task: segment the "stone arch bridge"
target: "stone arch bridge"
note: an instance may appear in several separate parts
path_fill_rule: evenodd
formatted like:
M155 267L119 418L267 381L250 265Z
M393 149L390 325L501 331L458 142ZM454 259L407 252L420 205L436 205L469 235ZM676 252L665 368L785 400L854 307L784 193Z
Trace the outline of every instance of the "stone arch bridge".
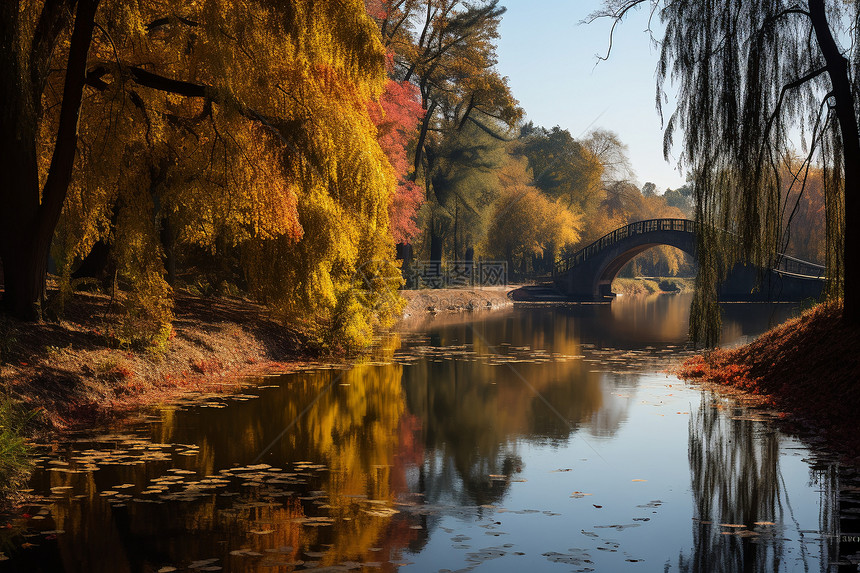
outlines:
M655 246L664 245L675 247L692 256L696 257L696 222L684 219L653 219L632 223L617 229L555 264L553 271L553 282L556 289L570 300L601 300L612 295L611 283L620 270L637 255ZM799 300L819 297L825 281L824 267L781 254L777 267L769 270L763 277L759 269L750 265L737 264L720 288L720 300Z

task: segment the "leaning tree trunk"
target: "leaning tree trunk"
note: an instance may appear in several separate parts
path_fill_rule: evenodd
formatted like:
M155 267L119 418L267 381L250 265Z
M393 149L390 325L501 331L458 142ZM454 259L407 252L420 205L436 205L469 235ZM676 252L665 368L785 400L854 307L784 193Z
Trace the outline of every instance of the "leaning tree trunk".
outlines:
M860 325L860 251L857 247L860 242L860 182L860 136L849 74L849 62L840 52L827 21L824 0L809 0L810 19L820 48L825 60L835 102L835 111L839 126L843 149L843 174L845 193L845 201L844 272L844 302L843 319L851 324Z

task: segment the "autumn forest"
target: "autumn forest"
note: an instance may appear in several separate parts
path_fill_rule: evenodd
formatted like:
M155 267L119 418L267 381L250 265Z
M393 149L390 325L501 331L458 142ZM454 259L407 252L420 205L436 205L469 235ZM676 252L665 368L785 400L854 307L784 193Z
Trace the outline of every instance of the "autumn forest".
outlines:
M667 187L638 174L634 125L625 137L594 120L579 134L565 120L536 121L524 88L502 73L509 18L515 12L524 31L523 2L492 0L0 0L0 569L30 571L470 570L491 559L511 570L661 568L666 571L822 571L860 563L860 519L859 392L860 251L855 249L860 175L860 1L593 0L577 26L607 24L602 54L566 53L562 56L606 66L633 13L647 21L663 155L683 184ZM584 116L575 94L557 93L548 85L543 96ZM558 0L542 6L570 16ZM553 75L570 71L539 61Z

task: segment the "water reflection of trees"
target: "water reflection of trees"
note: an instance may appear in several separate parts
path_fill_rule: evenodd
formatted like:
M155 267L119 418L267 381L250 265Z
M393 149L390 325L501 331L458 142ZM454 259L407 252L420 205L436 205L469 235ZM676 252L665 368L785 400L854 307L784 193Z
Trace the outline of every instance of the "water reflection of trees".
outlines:
M740 416L729 416L723 410L723 405L713 397L704 394L698 412L693 412L689 425L689 459L694 505L692 554L679 556L679 570L689 572L769 572L795 569L798 556L793 553L788 561L785 536L778 525L793 519L790 501L786 496L780 465L780 435L776 430ZM824 466L813 477L822 487L821 531L833 531L833 501L838 490L836 473L832 466ZM821 570L827 570L828 541L821 537ZM810 566L805 543L800 543L800 558L806 571ZM739 525L744 527L727 527L720 524Z
M416 362L405 370L403 379L408 410L420 419L427 457L418 475L421 489L432 503L447 502L468 505L492 504L501 500L507 490L507 482L490 476L514 476L523 465L517 453L518 442L532 440L562 444L579 425L588 421L602 405L600 374L593 372L580 359L549 361L549 355L580 356L582 351L575 321L567 317L560 318L552 311L535 311L472 324L450 325L432 332L429 341L436 346L466 345L475 352L463 360L427 360Z
M151 432L155 442L199 444L199 454L179 459L179 466L197 473L188 480L201 480L225 468L255 463L268 444L274 445L260 460L277 468L291 468L290 463L303 460L326 465L327 471L307 472L300 485L281 486L296 491L283 495L233 482L234 497L222 497L216 490L193 501L140 503L129 500L125 507L114 507L100 493L122 483L137 484L133 492L165 474L174 465L166 461L122 465L87 474L44 472L47 487L70 486L87 501L59 502L51 509L58 528L67 532L57 538L59 568L30 568L34 571L120 571L155 570L167 562L176 564L208 557L220 557L220 564L242 571L271 570L263 560L274 556L286 562L305 560L304 551L318 551L320 565L396 559L406 547L419 548L426 540L426 530L412 528L417 518L394 509L408 487L407 473L423 461L422 443L415 439L419 421L406 412L401 382L402 365L360 365L346 372L330 370L297 374L285 378L283 387L264 390L261 398L231 404L230 408L192 408L187 411L166 411ZM324 527L306 527L306 517L327 516L332 522ZM258 558L230 555L229 551L242 548L261 554ZM289 548L275 555L266 551L278 547ZM273 530L264 535L253 534L253 530ZM310 490L325 492L307 497Z

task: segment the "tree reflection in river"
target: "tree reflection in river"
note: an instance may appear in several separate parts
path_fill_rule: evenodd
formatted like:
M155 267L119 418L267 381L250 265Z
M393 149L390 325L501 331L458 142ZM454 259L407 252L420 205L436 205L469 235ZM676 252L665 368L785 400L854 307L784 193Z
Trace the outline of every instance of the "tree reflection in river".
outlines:
M638 372L658 373L686 339L686 306L681 296L622 301L627 310L615 313L617 305L575 305L472 316L473 322L440 324L417 336L385 363L360 364L349 370L325 369L291 374L232 398L210 395L179 409L167 408L134 435L92 437L48 449L31 484L40 499L26 527L39 533L39 548L26 548L13 558L20 571L155 571L164 566L186 567L210 558L226 571L290 570L296 567L399 569L436 570L436 559L448 559L452 568L469 568L492 557L499 569L517 570L578 561L587 553L601 572L648 558L651 565L678 555L682 571L793 571L839 553L831 538L809 532L836 532L834 502L840 489L833 464L823 464L812 487L781 467L808 468L789 448L766 424L719 414L715 400L706 398L687 428L690 389L648 374L643 385ZM593 452L625 462L638 457L637 474L620 477L579 442L583 428L598 436ZM455 530L458 540L505 533L516 547L463 546L448 534ZM690 467L695 522L692 536L687 537L690 499L685 487L687 463ZM728 311L726 323L741 319L769 310L765 306ZM819 505L797 496L816 487L822 491ZM617 503L568 497L579 490ZM505 532L484 530L491 520L505 521ZM807 507L806 515L793 514L786 491L791 491L795 509ZM823 508L818 528L810 506ZM649 454L656 441L667 458ZM638 474L653 464L654 478Z
M700 408L690 418L688 454L694 505L692 554L679 556L679 570L689 572L729 572L740 571L759 572L792 571L799 567L809 571L805 545L801 542L799 554L787 555L784 533L776 525L794 519L791 504L783 487L785 482L780 465L780 434L771 425L756 421L754 416L727 401L703 393ZM836 472L831 464L812 475L822 489L820 523L821 531L835 531L833 509L834 491L838 491ZM832 542L821 536L821 555L833 555ZM825 558L822 562L822 570L827 570ZM725 408L733 408L734 412L724 412Z
M35 479L54 491L73 491L76 497L66 500L60 495L51 509L56 529L67 532L56 537L57 553L42 551L23 571L132 571L142 562L153 570L166 563L182 563L211 556L230 561L232 570L255 571L309 559L326 566L348 561L365 562L394 559L407 547L419 548L427 535L408 514L400 514L394 507L407 492L407 474L424 460L422 445L415 438L420 422L406 411L401 381L403 366L363 364L344 372L330 369L286 376L286 386L263 392L262 398L233 402L229 408L210 407L164 410L151 431L152 441L135 439L101 445L117 456L127 456L128 462L110 463L93 472L40 472ZM145 460L134 454L135 448L171 448L159 444L197 444L187 455ZM181 503L163 497L178 490L190 493ZM112 496L127 492L135 498L118 505ZM250 466L256 469L230 474L230 468ZM164 490L141 491L162 486ZM296 468L298 460L309 460ZM116 488L127 483L131 489Z
M537 311L466 324L448 325L431 332L428 339L432 346L472 349L471 360L437 359L417 362L405 371L403 380L408 410L421 420L424 446L428 454L419 476L421 490L432 503L449 502L466 505L496 504L507 491L507 481L493 476L511 476L521 470L522 463L517 452L517 442L522 439L561 444L583 423L602 408L601 373L589 371L590 366L581 360L583 350L571 316L556 315L549 319L546 312ZM549 360L552 355L567 357L560 360Z

